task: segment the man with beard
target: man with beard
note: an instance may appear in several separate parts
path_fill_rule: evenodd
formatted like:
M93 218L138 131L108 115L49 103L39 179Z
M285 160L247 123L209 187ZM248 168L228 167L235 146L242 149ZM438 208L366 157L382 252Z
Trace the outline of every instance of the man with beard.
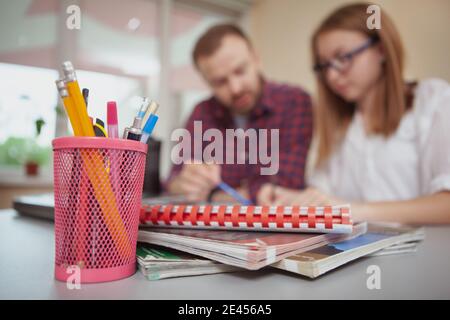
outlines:
M201 121L203 130L214 128L221 131L225 138L226 129L279 129L279 141L267 141L266 155L270 155L271 143L278 143L278 153L279 169L274 175L261 175L262 164L239 163L234 159L233 163L226 162L219 164L190 162L173 166L166 184L167 190L173 194L181 194L193 201L228 201L232 199L216 187L222 181L235 188L243 196L257 202L260 186L268 182L291 188L301 189L305 187L304 175L307 155L312 135L312 111L310 96L300 88L275 83L263 78L259 59L249 39L237 26L226 24L213 26L201 36L195 46L193 53L193 61L197 69L211 89L213 96L197 105L187 122L186 127L192 138L194 134L194 121ZM245 148L245 159L249 158L247 142ZM231 151L224 145L224 154ZM233 159L236 155L236 143L234 147ZM205 140L199 143L205 148Z

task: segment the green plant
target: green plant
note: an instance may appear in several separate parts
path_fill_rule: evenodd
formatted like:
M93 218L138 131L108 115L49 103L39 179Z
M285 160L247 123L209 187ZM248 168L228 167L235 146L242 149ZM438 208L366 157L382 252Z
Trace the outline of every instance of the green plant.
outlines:
M34 163L39 165L43 165L47 163L49 159L49 148L42 147L37 144L36 139L41 135L42 129L45 124L45 119L40 118L35 121L35 139L28 139L25 144L25 148L26 154L25 158L25 163Z
M35 121L36 135L36 139L41 134L42 128L45 124L45 120L41 118L40 118Z
M42 147L37 144L35 140L30 138L16 137L9 137L4 143L0 145L0 164L7 165L18 166L26 164L27 162L31 162L35 163L39 165L44 165L49 163L51 152L51 147Z
M21 165L25 163L27 154L26 150L27 150L28 139L20 137L9 137L0 147L0 163L6 165Z
M10 137L2 144L0 144L0 165L17 166L25 165L28 163L33 163L39 165L45 165L49 163L51 154L51 146L42 147L37 143L37 139L40 135L45 122L42 118L35 121L35 137L31 138L19 137Z
M49 161L50 153L51 151L49 147L42 147L38 145L35 141L29 141L31 142L27 147L26 162L31 163L35 163L39 165L44 165L48 163Z

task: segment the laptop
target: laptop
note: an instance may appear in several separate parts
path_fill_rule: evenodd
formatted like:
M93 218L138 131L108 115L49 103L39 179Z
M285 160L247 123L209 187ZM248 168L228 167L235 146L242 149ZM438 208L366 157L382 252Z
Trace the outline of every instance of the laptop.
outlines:
M53 193L45 193L47 194L31 195L26 195L17 197L13 201L13 208L20 214L51 220L55 219L54 218L54 198Z
M14 199L13 203L13 207L20 215L31 216L50 220L54 220L54 197L53 193L45 193L47 194L29 195L20 196ZM187 204L188 202L184 196L167 195L153 196L146 196L145 193L141 203L147 205L162 204L160 205L169 204Z

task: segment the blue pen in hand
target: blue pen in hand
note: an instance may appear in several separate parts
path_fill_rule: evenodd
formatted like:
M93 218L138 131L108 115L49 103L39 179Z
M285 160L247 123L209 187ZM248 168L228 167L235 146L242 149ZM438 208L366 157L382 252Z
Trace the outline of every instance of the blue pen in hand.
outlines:
M220 182L218 185L219 188L223 191L228 194L243 205L249 206L253 203L249 200L245 198L240 194L233 188L227 184L223 182Z

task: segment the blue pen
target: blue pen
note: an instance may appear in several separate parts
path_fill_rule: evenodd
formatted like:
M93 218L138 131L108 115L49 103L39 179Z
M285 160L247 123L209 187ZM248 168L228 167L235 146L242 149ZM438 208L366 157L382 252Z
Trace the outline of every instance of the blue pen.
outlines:
M142 131L142 135L140 141L141 142L146 144L159 118L157 115L153 114L151 115L150 115L148 120Z
M159 106L156 102L152 101L149 107L149 114L150 114L142 130L142 135L140 139L140 142L145 143L147 143L148 139L152 133L155 126L159 118L155 113L157 110Z
M223 182L220 182L218 185L219 188L223 191L228 194L243 205L249 206L252 205L252 202L241 195L233 188L227 184Z

